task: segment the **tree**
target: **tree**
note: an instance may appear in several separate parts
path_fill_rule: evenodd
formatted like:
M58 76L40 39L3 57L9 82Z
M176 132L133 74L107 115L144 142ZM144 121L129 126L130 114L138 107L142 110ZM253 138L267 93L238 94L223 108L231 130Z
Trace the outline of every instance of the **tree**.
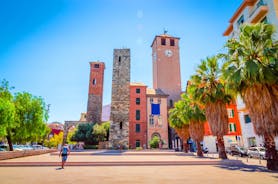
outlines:
M149 143L151 148L159 148L160 138L159 137L155 135L150 141Z
M263 136L265 141L267 162L267 168L273 170L278 170L278 158L273 137L278 135L278 65L278 42L273 40L272 38L274 34L274 26L261 23L262 24L250 25L243 25L240 29L239 40L233 39L228 40L225 46L228 50L228 54L224 54L225 62L223 66L223 75L230 89L239 94L243 100L248 110L254 126L255 133L260 136Z
M29 93L25 92L21 92L23 93L18 93L16 94L14 99L15 111L15 120L16 124L18 124L20 128L14 129L12 131L12 138L14 142L22 143L31 142L37 142L42 140L42 137L44 137L46 133L46 123L48 116L48 111L44 102L42 98L34 96Z
M8 81L4 80L1 82L0 91L0 137L7 137L8 142L10 150L10 151L14 151L13 150L11 139L11 130L17 127L17 125L14 121L15 111L15 107L13 103L13 97L10 91L12 89L9 85Z
M214 56L213 57L209 57L201 61L201 63L198 67L195 74L191 78L191 83L189 89L191 92L193 100L199 103L204 106L205 110L206 118L209 124L213 135L217 137L218 148L219 152L219 158L227 159L223 137L224 135L228 133L228 117L226 108L226 104L229 103L232 99L231 95L229 95L224 83L221 79L221 72L220 67L218 63L218 57Z
M45 122L47 121L48 115L48 110L46 110L44 102L42 98L34 96L30 94L25 92L21 93L17 93L14 97L10 91L12 89L9 85L8 81L4 80L3 79L0 89L0 136L6 136L9 145L10 151L13 151L12 143L15 142L22 143L31 142L42 142L48 133L49 131Z
M182 140L183 141L184 151L187 152L188 152L188 146L187 141L189 137L189 125L188 121L185 121L183 114L183 103L180 101L179 101L175 103L174 108L170 109L169 114L169 123L170 127L174 128L178 135Z
M107 135L109 131L110 126L110 122L105 122L101 124L98 124L98 123L93 126L93 130L92 134L97 137L97 141L100 142L105 141L105 139L108 140L107 137Z
M189 132L191 137L196 141L197 145L197 155L201 157L203 154L200 141L203 141L204 133L204 124L206 120L206 118L204 108L201 108L200 105L199 105L191 99L189 97L185 92L183 95L182 93L182 97L181 101L183 105L183 112L184 120L188 122L189 122Z
M45 145L50 148L55 147L55 148L58 147L59 144L62 144L63 138L63 132L61 132L57 135L58 134L54 134L54 136L50 138L51 139L45 141Z
M87 145L96 145L97 143L96 137L92 135L94 123L82 123L80 124L79 124L77 129L72 137L71 141L81 141L85 143Z

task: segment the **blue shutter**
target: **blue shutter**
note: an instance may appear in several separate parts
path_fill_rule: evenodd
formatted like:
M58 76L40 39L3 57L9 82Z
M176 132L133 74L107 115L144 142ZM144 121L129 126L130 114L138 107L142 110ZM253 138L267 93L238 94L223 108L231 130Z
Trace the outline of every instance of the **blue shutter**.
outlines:
M160 115L160 104L151 104L152 110L152 115Z

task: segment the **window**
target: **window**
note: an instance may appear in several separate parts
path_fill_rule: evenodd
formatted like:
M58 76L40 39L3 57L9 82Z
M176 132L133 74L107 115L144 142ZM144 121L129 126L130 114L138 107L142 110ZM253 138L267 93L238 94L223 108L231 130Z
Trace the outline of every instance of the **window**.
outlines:
M139 94L140 94L140 88L136 88L136 93Z
M136 104L139 105L140 105L140 98L136 98Z
M229 132L236 132L236 125L233 123L229 123Z
M169 102L170 103L170 107L173 107L173 100L171 98Z
M238 20L237 22L238 26L239 26L244 23L244 16L242 15Z
M233 118L234 116L234 111L235 110L231 109L226 110L228 111L228 118Z
M121 62L121 57L120 55L118 59L119 63Z
M150 103L153 103L153 98L150 98Z
M138 134L140 131L140 124L136 124L136 129L135 130Z
M96 79L93 79L92 84L95 85L96 85Z
M136 110L136 120L140 120L140 110Z
M158 102L160 105L161 102L161 98L158 98Z
M166 45L166 39L165 38L161 38L161 45Z
M170 46L175 46L175 40L174 39L170 39Z
M244 115L245 124L246 123L251 123L251 119L249 115L248 114Z
M154 124L154 119L152 115L150 115L149 120L150 125L153 126Z
M141 147L140 140L136 140L136 147Z
M99 68L99 64L95 64L94 67L95 68Z
M123 124L124 123L120 122L120 129L122 129Z

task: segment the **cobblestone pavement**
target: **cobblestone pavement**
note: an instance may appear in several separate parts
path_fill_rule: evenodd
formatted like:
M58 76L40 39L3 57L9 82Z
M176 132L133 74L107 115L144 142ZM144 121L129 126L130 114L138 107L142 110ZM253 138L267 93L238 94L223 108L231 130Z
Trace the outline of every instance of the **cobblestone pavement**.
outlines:
M231 157L229 162L237 164L214 164L215 161L220 161L216 155L205 155L212 158L198 158L190 154L178 154L174 153L160 154L156 151L154 154L142 152L132 155L132 152L119 153L103 155L104 154L94 155L95 152L83 152L78 154L73 154L69 156L68 163L89 162L113 162L124 163L133 162L144 163L157 162L155 163L178 162L191 163L198 162L211 162L210 165L199 164L199 165L190 164L186 165L158 165L152 166L143 164L127 166L123 165L105 166L66 166L64 170L57 166L15 166L11 167L3 166L0 167L0 183L6 184L37 183L75 183L124 183L194 183L211 183L240 184L244 183L261 184L278 184L278 173L270 172L266 170L264 163L259 164L259 160L250 160L246 165L244 159L238 163L235 159L242 159ZM20 163L24 162L29 163L44 163L51 162L59 164L60 159L57 154L43 154L45 155L34 156L0 161L0 165L6 162L13 163Z

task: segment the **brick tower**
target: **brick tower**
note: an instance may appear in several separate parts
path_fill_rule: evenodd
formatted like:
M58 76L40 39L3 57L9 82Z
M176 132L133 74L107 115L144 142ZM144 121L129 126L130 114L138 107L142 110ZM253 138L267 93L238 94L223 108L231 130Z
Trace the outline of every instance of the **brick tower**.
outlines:
M114 149L123 148L128 148L129 134L129 112L130 94L129 90L130 86L130 49L114 49L113 58L113 66L112 89L111 112L110 118L111 122L110 126L109 141L109 147Z
M180 99L181 89L180 61L179 46L179 38L168 35L167 36L166 31L164 34L156 36L155 37L151 46L152 47L153 65L153 89L161 89L164 93L169 95L167 99L167 105L168 109L172 108L175 102ZM169 127L168 132L169 144L169 148L178 148L178 144L174 144L177 136L174 130Z
M102 62L90 62L90 73L89 88L88 99L87 110L87 114L86 118L87 122L100 123L101 123L102 105L103 88L104 74L105 64Z
M179 38L170 36L166 34L162 34L155 37L151 46L152 47L153 65L153 88L156 89L160 88L165 93L169 95L168 100L168 107L173 107L174 102L178 101L180 99L181 89L181 84L180 65L179 42Z

